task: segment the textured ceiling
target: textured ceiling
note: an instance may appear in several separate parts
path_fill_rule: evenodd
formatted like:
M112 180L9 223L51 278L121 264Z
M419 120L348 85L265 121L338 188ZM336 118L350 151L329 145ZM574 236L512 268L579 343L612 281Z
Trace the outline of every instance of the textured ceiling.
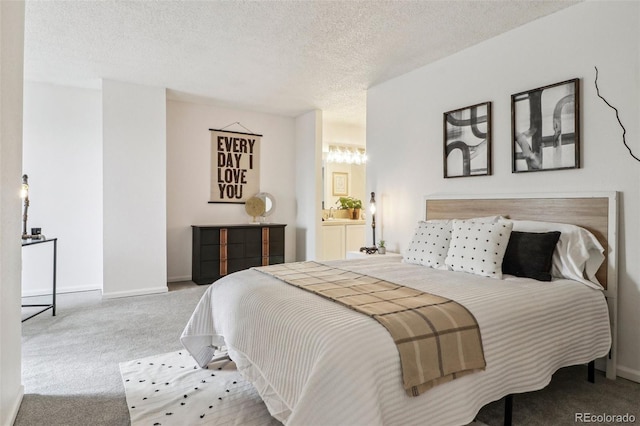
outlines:
M249 1L26 1L25 78L29 80L84 87L99 87L101 78L169 88L172 98L197 98L221 105L294 116L312 109L321 109L329 121L362 124L365 118L366 89L371 86L415 69L533 20L572 5L574 1Z

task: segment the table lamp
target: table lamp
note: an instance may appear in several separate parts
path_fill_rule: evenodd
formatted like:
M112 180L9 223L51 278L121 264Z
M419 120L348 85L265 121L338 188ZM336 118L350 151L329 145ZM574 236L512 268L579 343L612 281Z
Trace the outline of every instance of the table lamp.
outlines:
M378 249L377 250L375 239L375 228L376 224L375 221L376 205L375 196L375 192L371 192L370 205L370 211L372 219L372 233L373 247L361 247L359 252L365 252L368 254L372 254L376 253Z
M29 190L28 177L25 173L22 177L21 197L24 201L23 214L23 222L22 239L24 240L30 238L30 235L27 234L27 224L29 201Z

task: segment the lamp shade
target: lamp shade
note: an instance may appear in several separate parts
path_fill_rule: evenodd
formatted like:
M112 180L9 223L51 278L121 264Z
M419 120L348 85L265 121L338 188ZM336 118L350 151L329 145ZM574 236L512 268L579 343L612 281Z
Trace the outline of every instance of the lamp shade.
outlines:
M374 192L371 193L370 206L370 212L373 216L376 212L376 209L375 194Z
M29 192L28 176L25 173L22 177L22 184L20 194L20 198L24 199L28 198Z

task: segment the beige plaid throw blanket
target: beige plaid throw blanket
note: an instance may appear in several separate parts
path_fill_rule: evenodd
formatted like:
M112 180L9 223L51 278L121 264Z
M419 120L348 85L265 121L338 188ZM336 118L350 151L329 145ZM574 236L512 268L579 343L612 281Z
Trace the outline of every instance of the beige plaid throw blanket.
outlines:
M471 313L463 306L452 300L354 272L331 267L317 262L296 262L253 268L258 271L271 275L289 284L322 296L374 318L389 331L397 347L400 357L404 387L408 395L416 396L437 385L485 368L485 362L479 326Z

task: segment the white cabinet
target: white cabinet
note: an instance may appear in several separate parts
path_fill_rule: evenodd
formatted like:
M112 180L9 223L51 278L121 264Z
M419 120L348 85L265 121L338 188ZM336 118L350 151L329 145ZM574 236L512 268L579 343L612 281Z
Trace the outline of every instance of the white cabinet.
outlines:
M346 225L345 230L346 250L343 258L346 257L346 252L351 251L357 251L365 245L365 239L366 225Z
M322 226L322 260L333 260L344 259L346 251L345 247L345 226L343 225Z
M332 221L327 223L323 223L322 230L322 239L321 260L334 260L345 259L347 251L358 251L365 243L365 239L366 225L359 221Z

